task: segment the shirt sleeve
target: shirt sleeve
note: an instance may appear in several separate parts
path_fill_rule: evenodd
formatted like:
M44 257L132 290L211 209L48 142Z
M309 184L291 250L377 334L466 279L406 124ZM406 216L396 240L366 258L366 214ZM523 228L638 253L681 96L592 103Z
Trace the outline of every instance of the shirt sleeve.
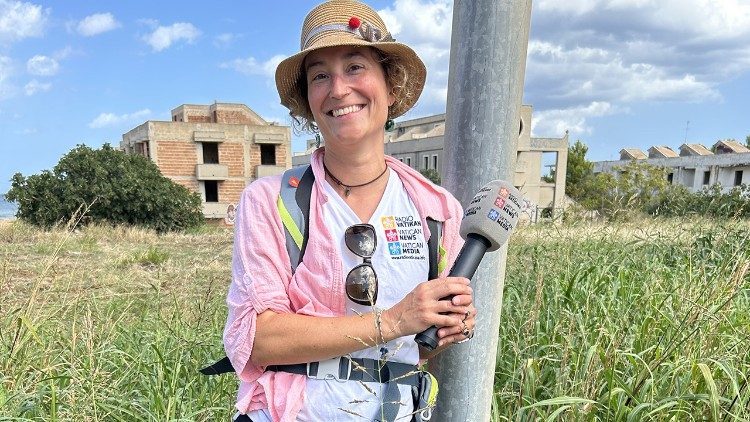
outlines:
M287 290L292 274L286 247L284 230L276 208L276 201L278 197L280 178L270 178L270 180L262 179L254 182L243 191L237 210L232 265L232 278L227 298L228 315L223 338L226 353L240 378L248 383L261 375L262 369L251 364L249 360L251 355L255 338L257 315L269 309L278 313L292 313Z

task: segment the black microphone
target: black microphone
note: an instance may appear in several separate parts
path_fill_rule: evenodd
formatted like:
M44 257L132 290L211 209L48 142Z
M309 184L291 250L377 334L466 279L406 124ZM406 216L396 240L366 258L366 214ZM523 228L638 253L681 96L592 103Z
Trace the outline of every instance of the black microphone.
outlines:
M460 235L466 240L448 276L472 278L486 252L495 251L507 241L518 220L521 206L521 194L515 187L506 181L496 180L483 186L474 197L465 211L460 230ZM415 340L419 345L430 351L436 349L438 342L437 331L439 327L433 326L416 335ZM453 296L449 296L440 300L450 300Z

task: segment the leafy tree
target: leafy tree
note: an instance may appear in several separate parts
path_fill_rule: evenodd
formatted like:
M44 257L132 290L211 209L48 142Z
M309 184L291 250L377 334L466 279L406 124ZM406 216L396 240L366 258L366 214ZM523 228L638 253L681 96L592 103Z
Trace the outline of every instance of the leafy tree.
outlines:
M601 173L592 176L587 179L583 187L584 195L580 201L585 208L598 210L602 215L612 218L626 217L639 213L646 213L656 208L662 200L661 198L669 192L672 186L667 179L668 169L633 160L624 165L613 167L617 174Z
M746 138L746 147L750 148L750 135L747 135Z
M439 173L436 169L424 169L419 172L426 178L436 185L440 185L441 183L441 177Z
M580 200L585 197L588 181L593 175L593 163L587 160L585 156L588 150L587 146L578 139L576 142L568 148L568 152L566 176L566 191L567 195L576 200Z
M97 222L143 226L161 232L180 230L202 224L201 200L199 195L161 175L157 166L149 160L139 155L126 154L106 144L100 149L94 150L84 145L79 145L61 158L52 171L46 170L39 174L26 177L17 172L13 177L11 188L6 195L7 200L18 203L17 217L21 220L43 227L50 227L73 218L81 207L87 208L81 223Z

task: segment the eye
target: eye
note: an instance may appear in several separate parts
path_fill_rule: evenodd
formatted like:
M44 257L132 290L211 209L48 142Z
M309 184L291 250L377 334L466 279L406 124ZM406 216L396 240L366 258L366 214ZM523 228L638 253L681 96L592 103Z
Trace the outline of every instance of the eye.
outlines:
M365 68L364 67L364 66L360 64L350 64L347 70L350 72L355 72L355 73Z
M324 80L328 77L326 73L320 72L316 72L318 73L314 73L309 76L308 77L310 83L318 81Z

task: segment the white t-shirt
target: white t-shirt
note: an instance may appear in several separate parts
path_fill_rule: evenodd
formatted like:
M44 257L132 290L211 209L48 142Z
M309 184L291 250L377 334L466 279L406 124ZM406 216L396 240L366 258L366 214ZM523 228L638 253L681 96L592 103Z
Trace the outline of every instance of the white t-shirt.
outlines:
M377 235L377 245L372 261L378 280L378 290L376 306L381 309L390 308L401 300L419 283L427 280L429 268L427 245L420 217L397 174L389 170L389 180L381 201L368 223L374 225ZM375 420L380 418L384 384L365 382L366 388L358 381L340 382L333 380L307 379L305 400L298 416L297 421L350 421ZM344 240L345 228L362 222L326 180L323 184L329 199L323 209L325 223L338 247L341 256L344 281L349 271L364 260L346 248ZM379 359L384 352L387 360L417 365L419 358L419 351L413 335L400 338L378 346L352 353L351 357ZM401 393L401 406L397 419L408 421L413 410L413 405L410 386L398 385ZM347 316L373 312L371 307L357 304L347 298ZM248 415L255 421L264 422L270 420L266 411L256 411Z

